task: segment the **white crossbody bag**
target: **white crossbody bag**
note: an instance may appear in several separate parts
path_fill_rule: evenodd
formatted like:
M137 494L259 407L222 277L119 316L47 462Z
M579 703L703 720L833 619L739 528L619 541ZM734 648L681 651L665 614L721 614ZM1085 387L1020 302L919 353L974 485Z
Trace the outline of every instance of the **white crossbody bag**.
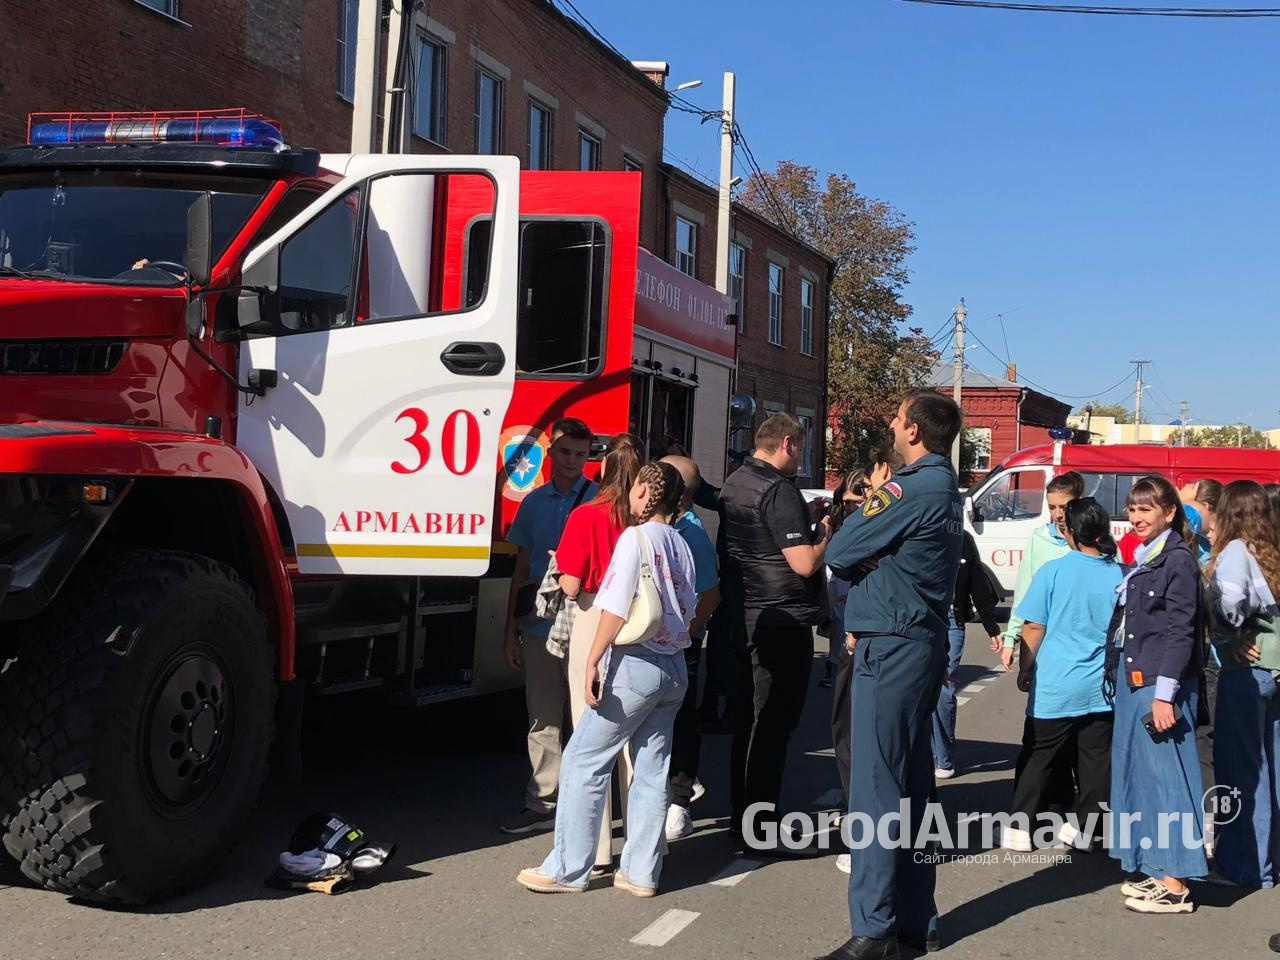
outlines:
M615 646L639 644L655 636L661 628L664 616L661 597L653 573L649 558L650 551L647 539L640 528L636 526L635 530L640 556L639 574L636 592L632 599L626 620L613 642Z

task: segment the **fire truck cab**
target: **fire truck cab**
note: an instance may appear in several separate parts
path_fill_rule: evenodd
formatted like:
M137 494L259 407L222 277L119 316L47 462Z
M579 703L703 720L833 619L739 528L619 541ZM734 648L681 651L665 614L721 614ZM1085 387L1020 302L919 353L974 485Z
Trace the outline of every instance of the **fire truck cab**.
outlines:
M328 155L287 146L276 125L244 112L33 116L28 145L0 151L0 837L31 881L88 900L137 904L198 883L233 843L265 775L276 701L373 689L406 706L518 685L500 653L512 559L501 540L521 499L541 482L549 425L560 416L579 416L601 440L627 428L640 183L636 173L520 172L516 158L494 156Z

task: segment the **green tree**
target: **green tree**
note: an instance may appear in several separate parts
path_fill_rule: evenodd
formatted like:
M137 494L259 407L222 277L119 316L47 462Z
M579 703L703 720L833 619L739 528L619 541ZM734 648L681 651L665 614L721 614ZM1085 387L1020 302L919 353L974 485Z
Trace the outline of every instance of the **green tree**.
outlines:
M827 450L828 468L842 473L891 440L889 426L903 389L922 383L937 358L921 328L906 326L913 310L901 297L910 276L905 261L914 250L912 226L891 204L862 195L847 174L830 174L821 182L816 168L782 160L773 172L749 177L740 202L835 260L828 315L828 404L832 437Z
M1271 449L1272 445L1266 435L1248 425L1240 424L1226 426L1197 428L1188 426L1186 445L1206 447L1241 447L1257 449ZM1170 445L1181 445L1182 432L1181 428L1172 432L1169 438Z
M1113 417L1117 423L1132 423L1132 413L1121 404L1095 404L1082 407L1076 411L1076 415L1083 416L1090 414L1094 417Z

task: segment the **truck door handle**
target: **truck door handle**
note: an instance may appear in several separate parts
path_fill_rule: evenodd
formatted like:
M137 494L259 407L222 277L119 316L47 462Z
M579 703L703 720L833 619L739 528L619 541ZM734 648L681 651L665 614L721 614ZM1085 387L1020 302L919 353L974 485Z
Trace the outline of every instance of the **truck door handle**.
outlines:
M461 376L495 376L505 368L505 356L499 344L488 342L454 342L447 346L441 355L441 363L450 371Z

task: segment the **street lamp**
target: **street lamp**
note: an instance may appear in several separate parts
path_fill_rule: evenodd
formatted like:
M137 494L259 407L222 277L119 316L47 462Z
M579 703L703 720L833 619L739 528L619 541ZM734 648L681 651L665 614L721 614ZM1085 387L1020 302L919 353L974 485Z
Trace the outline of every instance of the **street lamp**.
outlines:
M703 81L699 80L691 80L678 85L673 89L677 92L690 89L693 89L701 86Z

